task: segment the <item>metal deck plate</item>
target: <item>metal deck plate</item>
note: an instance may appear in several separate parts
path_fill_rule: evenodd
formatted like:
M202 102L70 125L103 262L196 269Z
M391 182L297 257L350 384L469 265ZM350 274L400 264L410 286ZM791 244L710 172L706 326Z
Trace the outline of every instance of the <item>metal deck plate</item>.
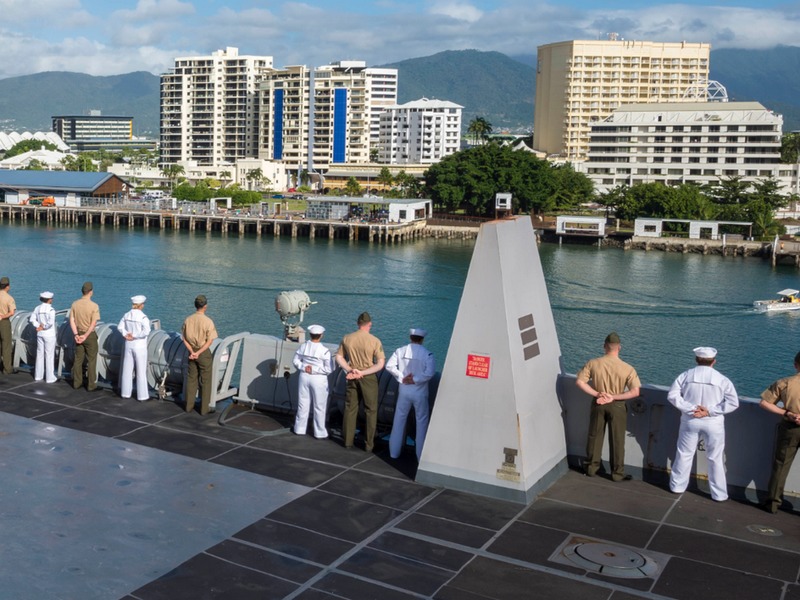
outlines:
M590 571L621 578L644 578L653 576L658 570L657 564L650 558L635 550L621 546L602 542L582 541L568 545L563 551L563 555L573 563Z
M20 600L48 598L119 598L164 574L194 555L224 540L266 514L305 494L310 488L142 446L0 413L0 472L4 481L0 488L0 516L3 526L3 596Z

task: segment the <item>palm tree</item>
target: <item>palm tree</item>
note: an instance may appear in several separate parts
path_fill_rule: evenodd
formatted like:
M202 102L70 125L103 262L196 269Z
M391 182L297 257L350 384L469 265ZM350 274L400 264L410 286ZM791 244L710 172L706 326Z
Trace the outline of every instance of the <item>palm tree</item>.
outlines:
M477 145L479 141L484 142L486 141L493 130L492 125L483 117L478 116L471 120L468 126L467 133L473 136L473 145Z
M382 186L384 190L390 189L394 182L394 178L391 173L388 167L382 167L379 173L377 180Z
M256 189L260 189L261 183L263 182L270 183L269 179L265 178L265 177L261 168L252 169L247 172L245 178L248 182L254 182Z
M228 170L223 170L219 172L219 177L223 184L226 182L230 182L232 179L232 175L230 171Z
M167 164L162 166L161 171L162 175L169 180L171 189L174 189L176 183L180 176L181 176L186 172L183 166L179 164Z

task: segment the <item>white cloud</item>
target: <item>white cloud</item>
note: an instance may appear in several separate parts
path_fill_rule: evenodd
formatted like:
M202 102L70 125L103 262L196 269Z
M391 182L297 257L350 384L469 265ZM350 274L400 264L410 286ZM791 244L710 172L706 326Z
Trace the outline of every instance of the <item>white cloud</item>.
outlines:
M54 15L66 14L77 11L82 12L81 0L39 0L31 1L9 0L0 0L0 12L4 26L9 27L16 24L36 24L49 23Z
M136 6L133 10L123 9L114 12L112 16L112 22L118 19L137 21L149 21L155 19L161 19L179 17L195 14L195 7L190 3L177 0L138 0Z
M458 21L464 21L470 23L476 23L484 16L484 12L470 4L462 2L436 2L428 10L429 13L436 16L443 16Z
M233 45L243 54L272 55L276 66L295 64L320 65L342 59L361 59L373 66L448 50L474 49L499 51L511 55L534 54L538 45L571 39L597 39L612 31L632 40L710 42L712 47L765 48L779 44L796 45L800 7L790 4L765 9L679 4L613 9L598 9L599 2L592 2L589 10L538 0L505 0L491 4L483 0L436 0L420 8L425 3L378 0L379 9L366 16L358 12L358 2L343 8L327 1L254 3L248 0L196 3L197 8L187 0L142 0L126 2L130 9L119 9L119 3L96 5L94 14L87 13L91 0L36 0L26 4L16 0L0 0L5 60L0 65L0 77L61 69L106 75L144 69L158 74L172 67L175 57L206 54ZM199 13L217 6L215 14Z

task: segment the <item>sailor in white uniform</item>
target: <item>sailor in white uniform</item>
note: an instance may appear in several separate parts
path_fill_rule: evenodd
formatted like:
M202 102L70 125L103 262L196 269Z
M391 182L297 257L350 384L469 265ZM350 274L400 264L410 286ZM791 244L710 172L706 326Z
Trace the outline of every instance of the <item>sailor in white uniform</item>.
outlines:
M681 412L681 416L676 455L672 465L670 480L670 491L680 494L686 490L690 478L693 458L698 445L699 436L703 436L706 441L709 481L712 499L716 501L725 501L728 497L724 459L725 436L724 425L724 415L736 409L739 404L738 395L731 381L713 368L716 361L717 350L709 347L697 347L694 351L697 366L679 375L668 391L668 401Z
M142 401L150 400L147 381L147 366L148 362L147 341L151 328L149 319L142 311L146 298L143 294L131 297L132 309L123 316L118 325L118 330L126 340L125 344L120 381L120 393L123 398L131 398L135 366L137 388L137 400Z
M390 438L390 457L399 458L405 439L405 430L408 415L413 405L416 419L416 429L415 446L417 459L420 459L429 422L428 383L435 373L435 360L432 353L422 345L427 332L422 329L412 328L409 333L411 343L396 350L386 363L386 369L399 382L399 390Z
M48 383L53 383L57 381L54 371L54 359L56 340L56 316L52 304L54 293L47 291L40 293L40 304L34 309L28 321L37 329L37 348L35 364L35 380L40 381L44 379Z
M311 339L303 343L297 350L293 359L293 364L299 372L298 403L295 422L293 432L301 436L306 434L310 406L313 402L313 418L314 438L323 439L329 437L325 425L329 389L328 375L334 370L330 350L321 343L322 335L326 329L319 325L310 325L307 330Z

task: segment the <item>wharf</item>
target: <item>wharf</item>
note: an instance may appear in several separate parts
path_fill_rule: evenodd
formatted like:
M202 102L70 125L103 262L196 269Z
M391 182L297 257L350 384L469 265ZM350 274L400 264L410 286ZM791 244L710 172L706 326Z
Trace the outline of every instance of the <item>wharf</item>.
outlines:
M788 240L782 240L777 237L775 241L772 245L772 263L774 267L779 262L791 261L796 266L800 266L800 242Z
M338 437L321 440L280 431L281 424L237 405L227 413L203 417L169 401L125 401L110 391L75 391L64 381L47 385L22 372L0 376L0 428L2 432L4 484L0 490L4 512L3 595L18 600L65 598L143 600L169 599L302 600L514 600L532 598L567 600L701 599L797 600L800 596L800 520L793 512L765 513L743 498L717 504L697 488L678 496L665 490L664 473L645 471L643 478L615 484L603 476L589 478L570 470L528 506L414 483L415 462L410 448L398 461L389 459L383 442L371 453L343 448ZM570 547L595 541L608 561L624 565L645 554L657 567L644 578L622 578L586 569L584 562L567 559Z
M684 237L661 237L657 238L645 236L632 236L625 241L623 247L627 249L636 249L648 251L658 251L686 253L713 254L725 256L769 256L772 252L772 243L756 241L738 240L733 242L722 239L688 239Z
M173 211L161 211L104 207L52 207L0 204L0 221L42 223L61 226L94 226L120 228L134 228L215 232L231 234L298 238L297 237L356 240L391 244L414 240L423 237L450 238L476 238L478 227L460 227L449 225L430 225L424 220L405 223L376 223L370 222L313 220L291 216L268 217L233 213L219 214L198 214Z

